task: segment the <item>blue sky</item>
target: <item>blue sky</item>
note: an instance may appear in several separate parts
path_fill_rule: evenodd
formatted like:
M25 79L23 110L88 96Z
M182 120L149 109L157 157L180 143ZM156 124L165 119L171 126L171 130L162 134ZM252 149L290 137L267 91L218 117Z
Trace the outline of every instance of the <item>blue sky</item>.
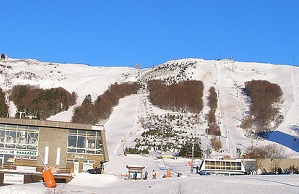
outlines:
M1 23L0 34L0 53L4 53L13 58L31 58L49 62L83 63L96 66L133 66L138 62L143 68L157 65L170 60L182 58L194 58L213 59L234 57L235 61L249 61L296 65L299 65L299 1L295 0L186 0L83 0L29 0L25 1L13 0L3 0L1 4L0 19Z

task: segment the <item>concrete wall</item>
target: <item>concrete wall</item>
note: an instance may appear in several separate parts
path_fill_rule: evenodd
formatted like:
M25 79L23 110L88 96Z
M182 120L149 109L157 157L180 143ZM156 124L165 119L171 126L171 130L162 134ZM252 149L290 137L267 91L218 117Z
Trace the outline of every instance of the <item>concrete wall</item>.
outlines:
M65 168L66 166L66 160L67 154L66 156L67 151L68 135L68 130L64 129L54 128L48 128L42 127L44 128L40 128L38 148L40 153L43 158L44 161L45 159L45 147L48 146L49 148L48 164L49 168L51 166L55 167L56 166L56 162L57 148L61 147L60 148L60 165L57 167ZM43 166L43 163L39 156L38 165Z
M295 159L296 158L292 159L257 159L257 168L263 170L265 169L268 172L273 172L276 167L276 169L278 168L287 169L291 166L294 165L295 168L298 168L299 166L299 158Z
M101 135L103 147L103 159L102 161L108 162L109 160L108 148L107 145L105 132L106 132L105 130L101 130Z

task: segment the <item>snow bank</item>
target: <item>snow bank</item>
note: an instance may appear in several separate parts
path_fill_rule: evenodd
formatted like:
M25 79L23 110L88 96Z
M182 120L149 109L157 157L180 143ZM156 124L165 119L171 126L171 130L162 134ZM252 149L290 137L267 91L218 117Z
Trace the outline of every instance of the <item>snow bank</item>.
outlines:
M108 185L117 181L120 179L113 175L103 174L94 174L84 173L80 173L73 178L68 184L72 185L76 185L94 187L103 187Z
M43 194L47 192L47 190L51 190L52 189L47 189L44 184L45 183L32 183L30 184L14 185L4 186L0 187L0 193L3 194L27 194L31 193L38 194Z

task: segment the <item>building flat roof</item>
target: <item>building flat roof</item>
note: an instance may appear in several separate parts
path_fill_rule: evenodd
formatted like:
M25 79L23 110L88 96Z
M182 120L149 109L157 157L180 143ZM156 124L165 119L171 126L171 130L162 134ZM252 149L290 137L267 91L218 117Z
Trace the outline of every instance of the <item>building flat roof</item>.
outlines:
M74 123L57 121L41 120L25 119L7 118L0 118L0 123L5 124L9 124L24 125L42 127L61 128L72 129L91 130L97 130L97 131L101 130L105 130L103 125L90 125Z

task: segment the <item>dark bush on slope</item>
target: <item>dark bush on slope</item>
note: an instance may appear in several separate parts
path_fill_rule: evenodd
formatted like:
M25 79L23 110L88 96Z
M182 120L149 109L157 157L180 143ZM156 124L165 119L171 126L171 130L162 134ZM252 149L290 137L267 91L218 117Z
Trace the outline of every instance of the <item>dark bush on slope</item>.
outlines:
M211 110L216 110L217 106L218 99L217 98L217 94L214 87L212 86L211 88L210 86L208 100L208 104Z
M8 107L5 101L5 94L1 88L0 89L0 117L7 117L8 111Z
M150 94L150 99L151 103L163 109L181 112L187 112L198 113L202 111L203 107L203 99L202 101L204 87L202 82L194 80L190 81L186 81L170 85L166 85L163 81L159 80L149 80L148 83L148 87Z
M251 80L253 81L246 82L244 92L249 96L251 100L250 107L250 115L245 118L242 123L241 127L246 128L251 128L256 135L262 136L266 133L274 130L282 121L284 117L280 114L280 110L281 98L283 93L279 85L271 83L267 81L263 80Z

